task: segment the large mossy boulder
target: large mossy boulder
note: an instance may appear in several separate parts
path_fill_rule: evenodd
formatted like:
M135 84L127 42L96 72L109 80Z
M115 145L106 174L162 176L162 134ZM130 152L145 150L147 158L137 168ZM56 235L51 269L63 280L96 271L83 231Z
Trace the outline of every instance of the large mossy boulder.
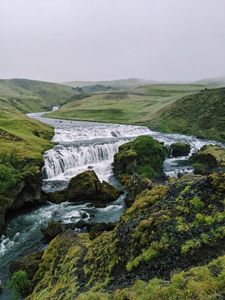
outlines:
M176 157L184 156L188 156L191 150L191 148L189 144L178 142L179 143L174 143L170 146L171 152L171 156Z
M151 137L149 136L141 136L132 141L127 143L120 146L119 151L114 157L114 172L116 176L120 178L129 175L138 174L143 177L146 177L150 179L161 179L163 175L163 163L167 155L167 149L160 143Z
M72 178L68 186L67 193L67 200L72 202L76 202L85 201L91 202L100 207L107 205L107 203L114 201L119 197L120 193L117 189L110 184L104 181L101 183L94 171L89 170L82 173Z
M191 164L194 168L194 172L197 174L207 175L212 173L215 172L225 172L225 148L224 148L217 146L211 145L207 145L203 147L198 152L191 156L189 160Z
M10 268L11 273L18 272L16 271L22 270L26 272L29 279L32 279L34 276L39 267L43 253L43 251L38 251L40 252L35 252L28 255L22 257L16 260L11 262L10 267Z

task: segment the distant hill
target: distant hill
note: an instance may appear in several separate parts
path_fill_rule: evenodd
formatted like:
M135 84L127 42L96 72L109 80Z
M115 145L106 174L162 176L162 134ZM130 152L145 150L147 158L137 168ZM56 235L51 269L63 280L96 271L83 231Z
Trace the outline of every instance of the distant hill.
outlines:
M131 78L127 79L123 79L108 81L76 81L64 82L63 84L74 87L83 87L99 85L103 86L107 86L121 88L127 87L126 88L132 87L136 87L141 85L155 83L154 81L142 79L134 78Z
M132 88L129 90L119 90L112 92L108 91L106 92L87 94L83 93L73 96L65 102L65 104L58 111L48 114L49 117L53 117L65 119L99 121L106 122L132 124L143 124L152 119L159 110L186 95L196 93L205 88L204 85L167 84L166 84L153 84L149 85L143 85L136 88Z
M157 113L154 117L148 124L151 128L167 132L180 132L186 134L190 134L205 138L214 139L225 142L225 88L220 88L218 89L213 89L200 92L196 94L186 96L178 100L159 111Z
M32 112L37 111L48 110L54 105L59 105L65 102L65 100L76 94L80 94L71 87L59 84L47 82L39 81L24 79L10 79L8 80L0 79L0 107L4 108L8 108L24 112Z
M225 75L224 77L220 77L210 78L202 79L195 82L195 83L199 84L203 84L208 86L209 87L215 87L213 88L219 87L217 88L221 87L225 87Z

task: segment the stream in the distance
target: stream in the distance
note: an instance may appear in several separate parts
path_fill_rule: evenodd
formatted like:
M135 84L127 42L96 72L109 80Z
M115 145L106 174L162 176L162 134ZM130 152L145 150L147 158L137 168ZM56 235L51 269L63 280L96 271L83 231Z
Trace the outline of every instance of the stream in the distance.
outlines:
M73 121L50 119L42 117L43 113L38 113L28 115L54 127L55 129L55 134L53 138L54 148L47 151L44 155L44 159L45 165L43 169L43 190L48 192L62 189L66 187L70 178L88 169L93 169L101 180L107 181L114 185L119 184L113 176L112 167L113 158L120 145L141 135L149 135L168 146L174 142L181 141L190 144L192 153L199 149L206 144L211 144L215 142L204 140L200 140L195 137L176 134L167 134L154 132L146 127L137 126ZM76 222L84 217L91 222L113 222L119 219L124 210L124 194L118 200L112 203L105 208L95 208L86 204L79 204L66 202L58 205L50 203L12 215L8 220L5 234L0 239L0 279L5 286L9 276L9 263L19 257L44 248L46 245L40 230L43 227L51 220L59 220L65 223ZM164 172L169 176L175 177L180 173L190 173L193 171L187 162L188 157L167 158L164 163ZM0 300L7 300L11 299L11 293L7 290L0 296Z

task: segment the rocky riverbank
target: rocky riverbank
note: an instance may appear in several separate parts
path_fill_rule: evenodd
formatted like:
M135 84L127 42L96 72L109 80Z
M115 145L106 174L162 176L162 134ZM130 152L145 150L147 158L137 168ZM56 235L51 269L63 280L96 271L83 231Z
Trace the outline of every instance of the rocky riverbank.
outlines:
M168 183L146 182L142 183L143 190L137 190L137 196L133 193L134 201L119 221L117 225L91 239L88 233L76 233L69 229L65 230L54 238L44 252L37 271L33 278L33 292L27 299L52 299L56 298L69 299L76 297L83 299L123 299L135 297L137 291L134 286L142 286L143 299L147 299L145 287L149 281L148 286L151 287L152 299L161 299L161 292L159 286L167 293L168 297L163 299L171 299L179 294L181 298L190 299L204 299L213 298L214 294L223 295L223 285L218 284L217 279L224 271L225 211L224 202L225 182L223 170L219 169L207 175L188 174L176 179L170 179ZM212 272L207 276L201 276L202 272ZM135 180L135 174L131 174L130 180ZM190 285L191 280L196 281L195 285ZM201 266L194 269L190 269L195 266ZM225 149L219 148L224 153ZM91 288L94 292L88 292ZM175 284L179 285L174 289ZM168 284L163 283L167 280Z

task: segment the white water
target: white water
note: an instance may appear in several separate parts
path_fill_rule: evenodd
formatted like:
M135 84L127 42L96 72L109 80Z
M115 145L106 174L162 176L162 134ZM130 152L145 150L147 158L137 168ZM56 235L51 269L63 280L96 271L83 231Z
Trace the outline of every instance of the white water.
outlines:
M193 172L192 167L188 165L187 161L190 155L201 148L204 144L215 144L216 142L206 140L202 140L192 136L188 136L177 134L168 134L151 131L148 127L141 126L106 124L91 122L68 121L42 118L40 114L35 114L31 116L37 118L43 121L47 122L55 127L55 134L52 141L57 144L54 148L46 152L44 156L45 165L44 170L45 177L44 190L48 191L66 187L70 178L88 169L94 169L100 180L110 181L113 176L112 167L113 157L118 151L120 145L141 135L149 135L168 146L175 142L183 142L188 143L191 147L191 151L188 157L175 158L171 157L166 159L164 163L164 171L166 175L175 177L180 173L189 173Z

